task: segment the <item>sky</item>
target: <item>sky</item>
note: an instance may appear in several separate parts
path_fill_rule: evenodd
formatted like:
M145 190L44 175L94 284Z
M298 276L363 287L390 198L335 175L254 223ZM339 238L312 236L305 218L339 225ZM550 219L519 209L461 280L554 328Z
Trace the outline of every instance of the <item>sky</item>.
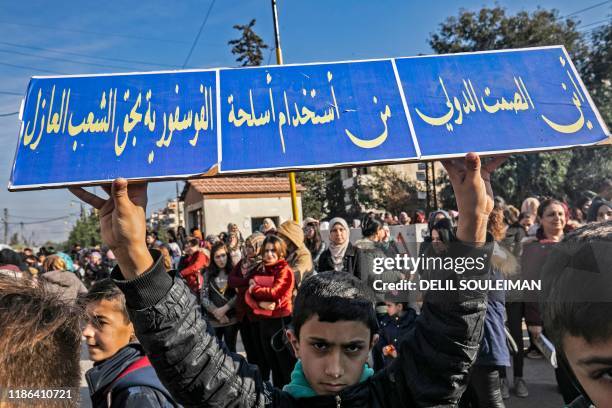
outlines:
M272 48L274 38L270 0L194 0L175 2L153 0L142 2L108 0L103 2L58 0L52 1L0 1L0 145L0 184L7 187L14 158L20 125L18 115L2 116L18 110L30 78L34 75L151 71L168 69L234 67L238 65L230 51L229 40L239 37L232 25L248 23L254 17L257 21L255 30L270 47L264 57L264 64L275 64ZM408 56L433 53L428 44L428 36L449 16L457 15L460 9L478 10L482 7L500 5L512 14L522 10L533 11L538 7L546 9L556 8L562 17L577 12L574 16L587 31L612 14L612 1L584 0L579 2L572 0L500 0L496 2L437 0L433 1L365 0L278 0L281 44L285 63L305 63ZM0 211L8 208L9 234L17 232L39 245L48 240L60 242L65 240L80 211L80 203L66 189L11 193L3 186L0 190ZM176 182L158 182L149 186L149 212L163 207L167 200L175 197ZM194 47L194 41L203 24L202 32ZM46 171L44 162L35 171Z

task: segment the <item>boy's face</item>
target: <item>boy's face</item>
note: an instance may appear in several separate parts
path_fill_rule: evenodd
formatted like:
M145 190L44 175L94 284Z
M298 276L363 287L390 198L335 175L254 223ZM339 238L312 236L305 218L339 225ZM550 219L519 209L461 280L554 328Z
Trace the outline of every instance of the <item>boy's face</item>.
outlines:
M86 340L91 361L97 362L105 360L115 355L118 351L129 343L134 333L133 325L122 313L117 300L103 300L88 304L86 308L87 321L82 333Z
M578 380L594 404L598 408L612 407L612 339L609 339L594 343L589 343L582 337L566 335L563 341L564 351L570 365Z
M338 394L341 390L358 382L361 376L370 351L378 339L378 334L372 340L370 330L364 323L354 321L320 322L317 315L314 315L300 327L300 336L299 341L292 330L288 332L289 339L294 349L296 356L301 360L305 377L314 391L319 395Z
M402 304L398 303L389 302L385 302L387 309L387 314L390 316L394 316L400 314L403 309L403 308Z

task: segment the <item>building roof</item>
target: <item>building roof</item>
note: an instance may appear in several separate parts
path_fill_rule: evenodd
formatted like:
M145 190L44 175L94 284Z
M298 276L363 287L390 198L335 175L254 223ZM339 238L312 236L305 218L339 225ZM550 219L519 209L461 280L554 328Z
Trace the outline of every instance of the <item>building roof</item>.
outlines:
M288 177L208 177L206 178L188 180L187 183L192 186L200 193L205 195L214 194L226 194L231 193L238 194L242 193L246 194L269 193L290 193L290 185ZM306 190L301 184L296 184L297 192Z

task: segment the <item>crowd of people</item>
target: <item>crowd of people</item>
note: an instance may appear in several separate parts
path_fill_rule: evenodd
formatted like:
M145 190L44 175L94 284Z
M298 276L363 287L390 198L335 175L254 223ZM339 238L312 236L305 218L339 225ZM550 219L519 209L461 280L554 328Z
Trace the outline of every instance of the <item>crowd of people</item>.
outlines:
M351 243L349 222L337 216L323 220L287 221L278 226L270 219L265 219L260 230L244 238L237 224L230 223L226 231L204 232L199 229L168 231L168 242L162 242L153 230L140 239L128 233L142 230L141 215L126 195L110 197L134 219L121 226L128 249L110 241L100 248L82 248L77 244L65 253L42 247L36 255L28 247L20 253L4 249L0 261L0 287L10 286L8 279L36 282L14 286L59 308L53 295L36 293L34 287L50 288L74 308L66 310L64 319L74 332L73 314L81 316L81 331L95 366L85 374L94 406L163 406L297 406L295 400L330 395L330 406L407 406L457 404L463 407L502 407L512 388L517 397L529 397L528 387L523 374L524 358L542 358L537 339L546 334L563 347L558 332L565 330L580 336L580 329L548 326L563 318L514 292L471 293L449 307L437 292L411 301L371 291L373 279L395 282L409 278L403 270L386 270L381 276L371 273L374 260L400 254L388 227L394 225L427 224L428 234L418 252L427 256L449 253L452 246L463 241L466 253L490 253L487 274L494 279L541 279L545 273L545 263L565 236L612 241L612 184L604 184L598 195L586 196L572 205L553 198L529 197L515 207L500 197L485 197L486 178L470 170L468 159L466 167L448 165L459 209L449 210L402 212L397 217L388 212L368 213L352 226L359 226L362 238ZM560 365L555 373L565 403L587 396L584 380L578 384L572 370ZM238 334L244 347L248 366L236 355ZM101 204L81 189L76 196L97 207ZM529 347L523 342L523 319L529 330ZM328 229L329 240L322 240L321 229ZM487 215L482 229L479 214ZM509 381L508 367L512 367L513 381ZM9 324L3 316L0 328Z

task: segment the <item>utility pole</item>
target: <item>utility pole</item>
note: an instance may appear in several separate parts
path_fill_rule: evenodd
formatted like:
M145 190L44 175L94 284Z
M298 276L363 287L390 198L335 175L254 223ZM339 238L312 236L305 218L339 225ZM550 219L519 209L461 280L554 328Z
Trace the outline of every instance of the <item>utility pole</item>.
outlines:
M4 243L8 245L8 208L4 208L4 216L3 220L4 226Z
M426 195L426 211L428 214L431 210L430 198L431 198L430 190L429 175L429 162L425 162L425 175Z
M277 65L283 65L282 52L280 42L280 36L278 22L278 16L277 9L276 0L271 0L272 4L273 19L275 39L275 47L276 53ZM290 172L289 174L290 188L292 209L293 221L300 223L297 202L297 197L295 176L295 172Z
M435 160L433 163L432 161L432 184L433 188L432 190L434 206L434 210L436 210L439 208L437 198L436 181L435 164Z
M180 216L179 197L179 185L177 181L176 184L176 221L177 227L181 225L183 224L180 221Z

